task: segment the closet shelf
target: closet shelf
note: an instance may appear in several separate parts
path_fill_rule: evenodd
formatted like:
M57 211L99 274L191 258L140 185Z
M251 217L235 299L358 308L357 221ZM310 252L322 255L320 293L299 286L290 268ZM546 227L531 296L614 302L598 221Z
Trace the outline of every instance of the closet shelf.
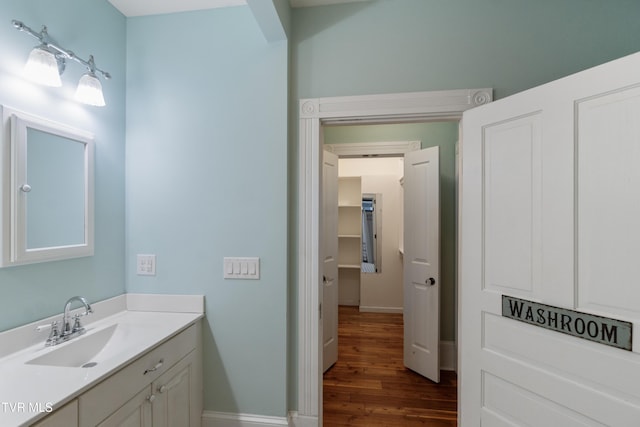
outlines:
M343 305L353 305L358 306L360 301L362 246L362 190L361 177L339 177L338 190L338 267L338 279L339 287L338 304Z

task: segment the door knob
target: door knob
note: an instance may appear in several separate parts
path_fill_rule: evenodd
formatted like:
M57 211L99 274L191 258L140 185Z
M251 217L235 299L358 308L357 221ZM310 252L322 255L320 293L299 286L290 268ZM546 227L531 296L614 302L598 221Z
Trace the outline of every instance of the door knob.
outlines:
M431 286L435 285L436 282L434 278L430 277L432 278L427 279L425 282L426 284Z

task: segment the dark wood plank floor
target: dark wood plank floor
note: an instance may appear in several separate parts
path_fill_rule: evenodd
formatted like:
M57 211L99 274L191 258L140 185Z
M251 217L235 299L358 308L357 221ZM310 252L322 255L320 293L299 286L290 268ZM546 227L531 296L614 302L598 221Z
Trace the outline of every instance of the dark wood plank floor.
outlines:
M339 306L339 353L338 362L324 374L323 389L323 410L324 426L416 426L455 427L457 416L457 379L455 372L441 371L441 384L436 384L403 367L403 321L402 314L360 313L357 307Z

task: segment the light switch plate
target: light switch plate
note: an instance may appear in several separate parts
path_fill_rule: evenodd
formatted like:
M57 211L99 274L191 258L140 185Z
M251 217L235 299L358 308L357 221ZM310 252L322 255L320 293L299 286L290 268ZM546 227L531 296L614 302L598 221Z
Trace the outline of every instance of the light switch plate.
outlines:
M136 271L137 275L141 275L154 276L156 275L156 255L150 254L138 254L137 256Z
M260 257L224 257L223 268L223 279L245 279L256 280L260 279Z

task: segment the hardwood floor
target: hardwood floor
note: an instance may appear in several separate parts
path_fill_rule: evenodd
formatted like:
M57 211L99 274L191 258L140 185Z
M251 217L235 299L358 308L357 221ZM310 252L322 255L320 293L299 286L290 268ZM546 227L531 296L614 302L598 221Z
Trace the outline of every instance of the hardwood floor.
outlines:
M403 321L402 314L360 313L357 307L339 306L339 361L323 375L323 412L324 426L416 426L455 427L457 416L457 379L455 372L441 371L441 384L436 384L403 367Z

